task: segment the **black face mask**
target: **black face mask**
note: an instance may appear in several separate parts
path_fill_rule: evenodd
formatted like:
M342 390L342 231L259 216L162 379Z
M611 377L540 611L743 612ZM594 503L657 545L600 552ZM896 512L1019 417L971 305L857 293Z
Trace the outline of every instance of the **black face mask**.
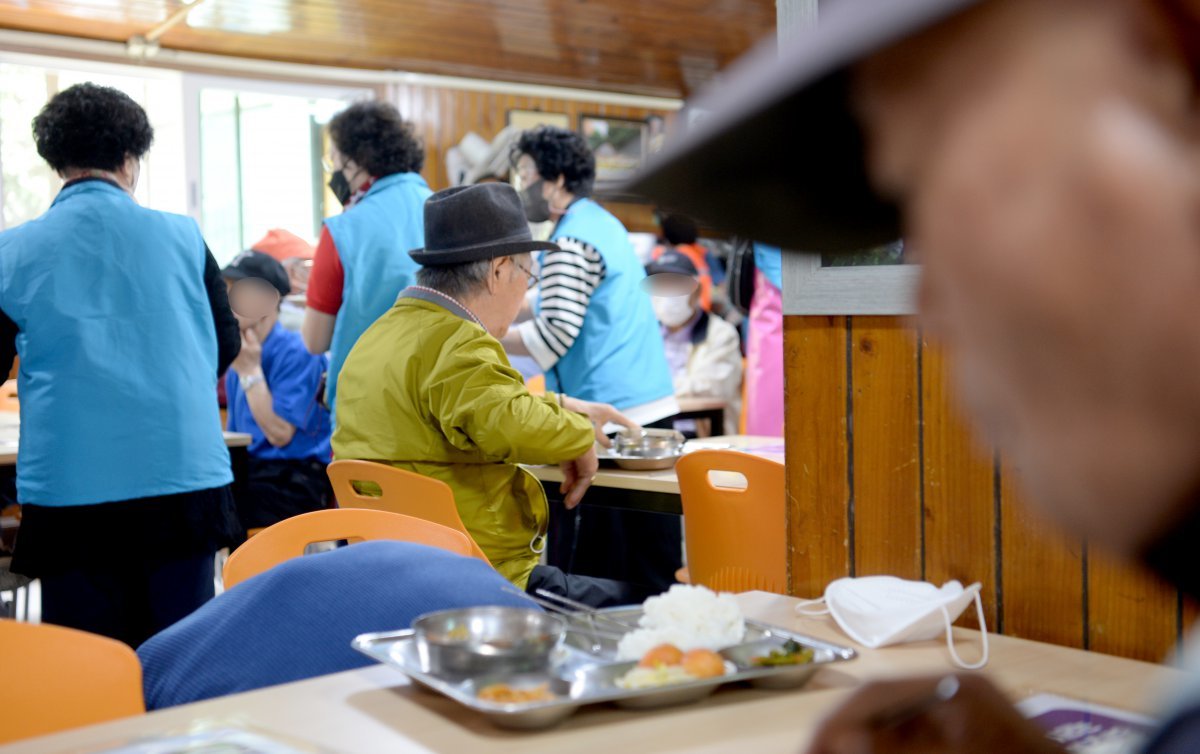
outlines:
M343 207L350 201L352 194L350 185L342 170L338 170L333 172L328 183L328 187Z
M532 223L540 223L548 221L551 217L550 206L541 191L545 180L539 180L524 188L521 192L521 199L527 220Z

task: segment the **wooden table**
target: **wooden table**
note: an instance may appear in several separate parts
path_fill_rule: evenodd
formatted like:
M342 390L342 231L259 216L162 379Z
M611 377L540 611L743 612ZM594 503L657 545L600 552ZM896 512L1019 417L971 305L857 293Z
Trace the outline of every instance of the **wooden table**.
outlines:
M674 469L655 471L630 471L609 466L607 462L602 462L602 466L584 500L588 504L655 512L681 514L678 478ZM720 448L744 451L783 462L784 455L782 438L757 436L729 435L688 441L688 449ZM527 467L550 491L555 492L563 479L561 470L555 466ZM619 490L619 494L608 494Z
M15 465L17 460L17 452L19 444L20 424L19 415L12 412L0 412L0 467ZM244 433L224 432L225 443L230 449L245 448L249 446L252 439L250 435Z
M201 720L240 721L262 731L319 745L333 752L512 752L516 754L562 754L669 751L782 753L795 754L811 734L818 721L865 679L912 674L936 674L952 670L943 640L877 650L860 649L860 658L820 670L805 689L783 692L738 688L722 690L703 703L655 711L626 711L607 706L585 708L556 729L531 733L502 731L447 699L414 688L402 674L389 667L378 666L218 699L3 747L2 754L57 754L114 743L132 736L156 735ZM1153 698L1184 678L1184 673L1161 666L1002 636L992 636L991 661L985 672L1015 699L1043 691L1143 713L1154 711ZM794 614L795 599L758 592L738 596L748 616L843 644L852 644L828 619L799 618ZM977 631L955 630L965 657L974 657Z

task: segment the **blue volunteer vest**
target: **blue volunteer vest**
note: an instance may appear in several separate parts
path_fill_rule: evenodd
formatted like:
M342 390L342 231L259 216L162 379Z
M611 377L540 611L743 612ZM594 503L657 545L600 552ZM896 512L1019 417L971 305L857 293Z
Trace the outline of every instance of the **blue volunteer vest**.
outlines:
M572 346L547 373L547 389L585 400L610 403L619 409L626 409L671 396L674 391L660 330L649 296L640 285L645 276L644 269L629 241L627 231L615 217L594 201L584 198L572 204L555 229L552 239L575 238L596 248L604 260L606 275L592 297L579 334Z
M325 222L336 247L344 272L342 304L337 314L330 351L330 365L327 379L326 402L334 409L337 376L352 348L364 331L392 306L401 290L413 283L418 266L407 253L424 245L423 203L432 193L422 177L415 173L398 173L378 179L361 199L341 215L329 218Z
M231 483L230 458L222 437L216 400L217 345L211 307L204 284L205 244L193 219L142 208L122 189L102 180L87 180L64 188L44 216L0 234L0 307L18 326L21 431L17 470L18 500L48 506L84 505L195 491Z

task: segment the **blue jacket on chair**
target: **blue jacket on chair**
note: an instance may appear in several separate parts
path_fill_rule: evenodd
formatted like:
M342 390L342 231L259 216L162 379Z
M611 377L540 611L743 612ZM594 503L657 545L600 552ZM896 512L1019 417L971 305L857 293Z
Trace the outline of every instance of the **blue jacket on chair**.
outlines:
M146 641L137 651L143 665L146 706L152 710L367 666L373 662L350 647L351 641L361 633L407 629L414 618L429 611L484 605L531 607L531 602L504 590L510 583L480 560L421 545L390 541L370 541L324 553L296 558L245 581L204 605L190 616Z

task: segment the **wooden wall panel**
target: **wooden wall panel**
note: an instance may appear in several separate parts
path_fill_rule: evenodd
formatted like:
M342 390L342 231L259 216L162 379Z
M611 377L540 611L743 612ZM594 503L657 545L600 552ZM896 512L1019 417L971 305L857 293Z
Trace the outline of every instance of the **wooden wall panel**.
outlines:
M515 108L567 114L572 128L577 128L580 114L593 114L641 120L653 115L663 117L669 124L675 115L671 112L610 105L581 101L411 85L395 86L394 101L403 116L414 123L417 134L423 140L426 158L422 173L435 191L450 185L445 163L445 151L458 144L467 133L474 132L489 142L507 124L507 112ZM651 205L613 202L601 199L602 203L632 231L655 232Z
M1082 541L1068 538L1060 534L1031 508L1023 498L1017 472L1002 465L1001 478L1002 511L1001 516L1002 617L1000 626L1005 634L1074 647L1084 647L1086 632L1086 610L1084 586L1084 547Z
M785 406L788 435L786 450L788 491L789 571L794 595L820 597L827 582L850 573L851 563L847 427L846 410L846 327L844 318L785 318Z
M854 505L854 571L856 575L889 574L909 579L922 577L921 475L917 342L912 330L893 318L853 317L849 329L852 353L851 370L852 412L851 417Z
M1093 547L1088 551L1087 590L1088 596L1087 643L1088 649L1158 662L1169 656L1177 647L1181 625L1181 608L1177 591L1152 575L1118 562Z
M940 352L923 344L921 353L924 478L924 578L938 585L954 579L968 585L978 580L982 585L981 595L987 627L996 630L998 617L997 548L997 495L993 454L979 444L952 399L945 360ZM974 611L967 611L961 624L978 628Z
M1000 464L993 450L980 446L956 407L945 357L927 344L916 345L911 329L900 319L868 317L785 317L786 426L789 553L793 594L819 596L829 581L846 575L882 572L940 583L952 579L981 582L988 629L1018 636L1148 660L1169 656L1200 614L1197 607L1139 569L1112 560L1057 532L1023 499L1018 472ZM959 623L974 625L972 610Z

